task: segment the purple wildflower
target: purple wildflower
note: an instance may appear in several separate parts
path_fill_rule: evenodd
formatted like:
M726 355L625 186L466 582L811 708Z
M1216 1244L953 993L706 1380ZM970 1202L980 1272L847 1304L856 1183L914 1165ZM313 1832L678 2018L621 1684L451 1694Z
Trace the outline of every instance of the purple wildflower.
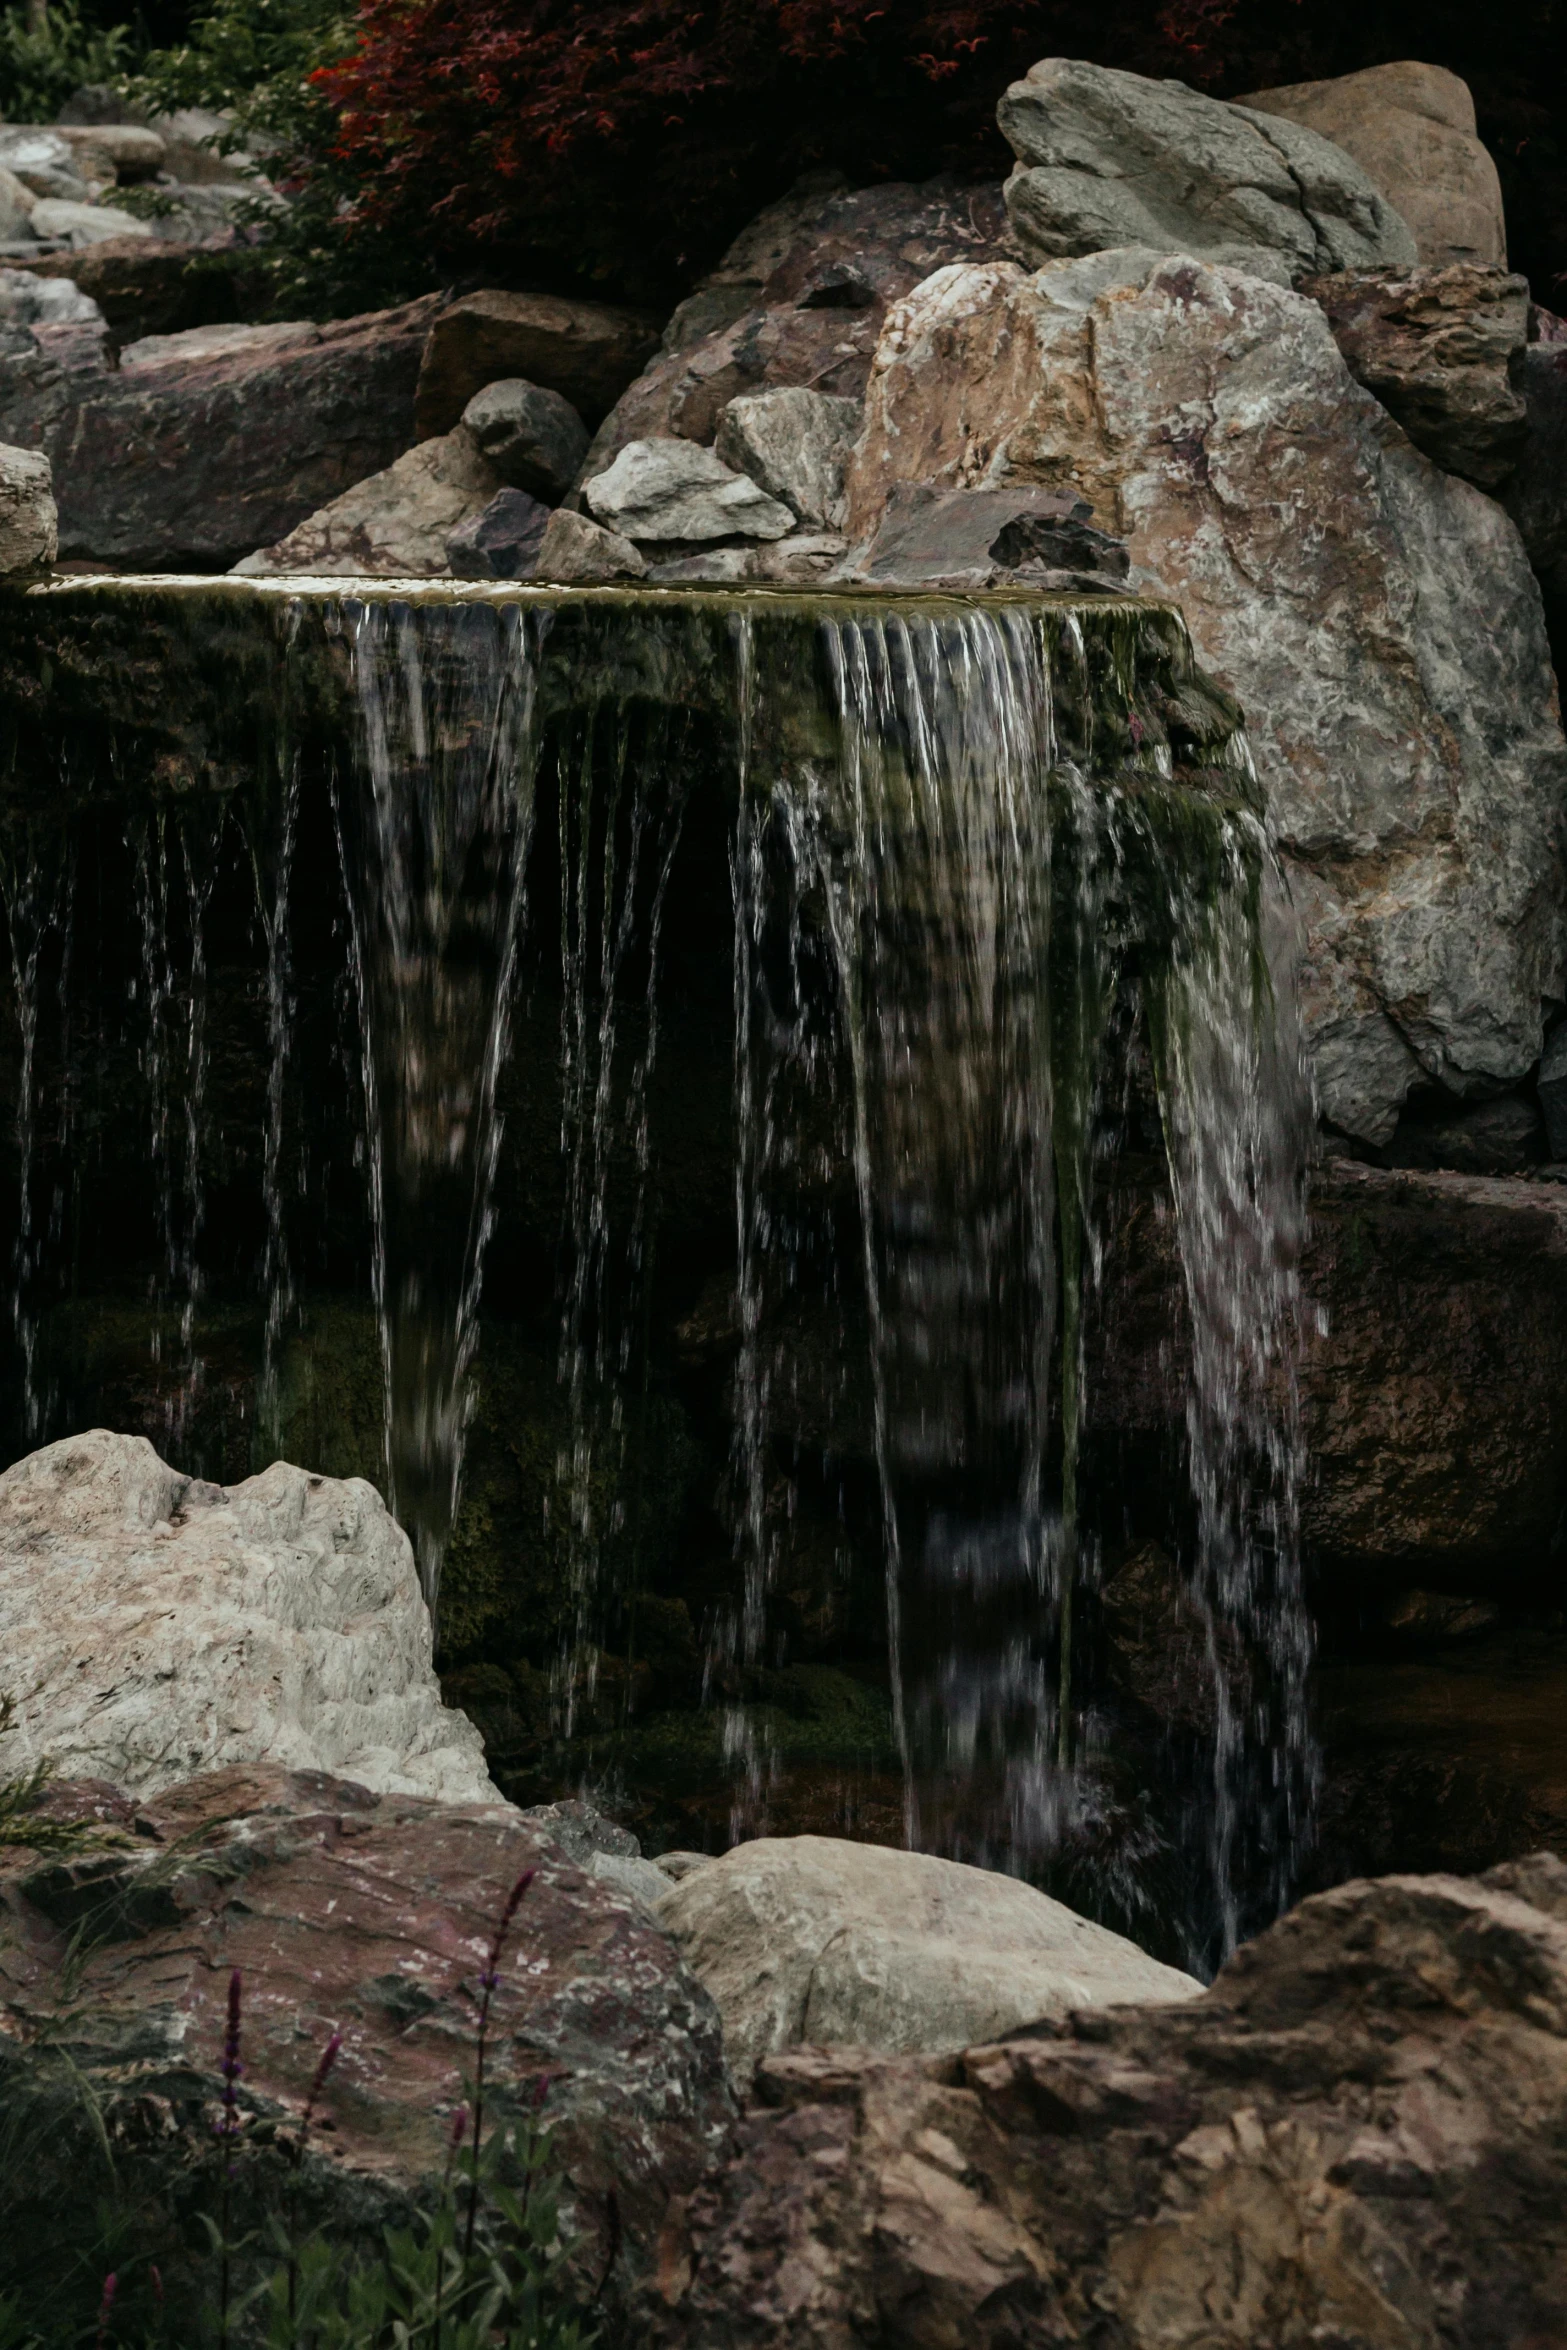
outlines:
M98 2316L97 2350L105 2350L118 2283L117 2272L111 2271L105 2277L103 2285Z

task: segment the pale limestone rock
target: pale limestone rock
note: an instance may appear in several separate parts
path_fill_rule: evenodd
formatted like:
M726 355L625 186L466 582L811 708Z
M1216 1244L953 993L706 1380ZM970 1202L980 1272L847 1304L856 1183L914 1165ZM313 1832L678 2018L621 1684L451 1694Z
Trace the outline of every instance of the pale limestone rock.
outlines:
M375 1790L467 1802L497 1800L473 1724L442 1704L432 1664L432 1632L408 1540L367 1482L316 1477L283 1462L228 1490L188 1479L162 1462L145 1439L96 1430L46 1446L0 1475L0 1689L16 1702L15 1726L0 1742L0 1779L50 1757L63 1776L107 1778L130 1793L150 1794L204 1771L260 1761L352 1779Z
M1016 1879L923 1854L814 1836L753 1840L683 1877L658 1903L657 1916L720 2009L730 2070L743 2087L764 2057L803 2042L893 2053L941 2052L992 2039L1049 2016L1116 2001L1182 2001L1199 1995L1201 1984Z
M771 497L787 504L802 523L825 530L841 530L844 518L843 480L846 460L862 421L861 403L796 386L749 394L730 401L720 416L715 443L717 457L748 475Z
M49 459L41 453L0 444L0 577L37 572L53 564L57 551L57 512L52 490L52 470Z
M67 277L43 277L26 270L0 267L0 323L19 325L52 324L85 325L106 331L106 321L98 303Z
M37 200L33 192L8 168L0 163L0 242L21 242L32 235L32 217Z
M119 208L44 197L34 205L31 224L33 234L40 239L65 240L77 250L123 237L152 238L157 233L153 224Z
M648 565L632 541L569 509L561 508L552 513L541 542L534 576L553 584L586 585L647 577Z
M629 442L606 470L586 482L583 495L596 520L636 542L705 541L737 536L767 540L781 539L796 527L790 508L765 493L752 479L721 461L713 452L683 439L661 438Z
M940 270L888 315L867 393L867 423L848 476L851 533L868 541L896 484L978 488L1016 480L1085 496L1098 525L1130 546L1130 585L1180 598L1202 665L1239 697L1308 938L1303 1004L1322 1110L1338 1126L1373 1143L1387 1140L1411 1084L1434 1078L1462 1098L1518 1080L1540 1054L1542 1000L1563 989L1561 829L1567 765L1539 599L1517 531L1488 497L1430 465L1349 372L1317 304L1268 283L1181 257L1133 250L1058 262L1032 276L1009 264Z
M281 541L233 566L244 574L304 573L316 576L369 575L400 577L436 576L447 574L447 542L453 531L483 511L502 484L464 426L446 435L419 443L383 471L360 482L303 521Z
M1477 135L1473 99L1466 83L1443 67L1403 60L1328 80L1269 89L1243 96L1237 104L1308 127L1349 154L1410 227L1421 264L1435 268L1458 261L1505 267L1507 256L1502 196L1496 165Z
M1292 275L1346 268L1412 266L1417 256L1413 238L1400 216L1353 159L1314 131L1207 97L1176 81L1161 81L1079 60L1043 59L1001 96L996 119L1019 161L1005 188L1009 218L1025 254L1035 262L1142 243L1245 266L1247 247L1283 256Z

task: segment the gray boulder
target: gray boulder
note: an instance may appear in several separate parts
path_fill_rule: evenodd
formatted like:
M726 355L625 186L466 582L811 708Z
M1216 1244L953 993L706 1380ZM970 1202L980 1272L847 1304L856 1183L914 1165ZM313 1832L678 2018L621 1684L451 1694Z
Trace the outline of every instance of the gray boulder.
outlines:
M523 579L534 574L551 510L524 490L504 486L477 512L453 529L446 541L447 565L454 576L465 578Z
M102 328L107 324L97 303L67 277L41 277L25 271L0 268L0 321L14 325L55 324L87 325Z
M736 536L768 540L780 539L794 529L796 519L788 507L706 449L684 440L664 438L632 442L622 449L609 468L586 483L583 496L595 519L635 541L706 541Z
M0 125L0 163L37 195L86 202L89 194L88 181L78 170L73 146L58 131L44 127Z
M574 405L558 392L514 376L491 383L474 395L462 412L462 421L506 485L557 505L575 481L591 438Z
M748 1841L666 1890L657 1911L660 1922L720 2009L728 2064L739 2085L747 2086L762 2059L801 2042L894 2053L946 2052L1082 2008L1123 2001L1185 2001L1199 1996L1201 1984L1017 1879L923 1854L808 1835Z
M482 515L500 487L495 473L461 425L450 434L419 443L381 471L354 485L296 526L285 538L235 564L234 570L249 575L295 572L321 576L368 575L409 578L446 575L449 546L453 534Z
M645 578L649 567L637 547L626 537L564 507L552 514L541 541L535 576L549 584L586 585Z
M1322 1110L1334 1124L1369 1143L1387 1142L1408 1091L1434 1081L1458 1099L1482 1098L1527 1077L1541 1051L1542 1002L1564 992L1562 824L1567 764L1540 601L1517 533L1493 500L1429 463L1348 371L1319 306L1294 292L1185 257L1123 251L1057 262L1031 275L1007 264L940 271L892 314L877 357L849 479L851 534L862 543L881 527L895 485L989 486L1044 480L1076 489L1131 554L1130 585L1179 599L1204 668L1238 697L1306 936L1302 1002Z
M1414 266L1416 242L1399 214L1347 153L1298 123L1211 99L1185 86L1072 59L1044 59L1006 90L998 106L998 123L1020 161L1005 187L1008 215L1025 255L1036 262L1136 244L1243 265L1248 248L1283 254L1292 273Z
M150 223L118 208L80 201L41 197L34 205L31 222L33 234L41 240L61 240L78 249L129 237L151 239L157 233Z
M57 550L57 511L52 489L52 471L48 458L37 452L0 445L0 578L39 572L54 563Z
M861 402L798 387L785 387L735 398L722 411L714 446L718 458L750 476L768 495L787 504L802 523L830 530L841 529L844 519L843 481L846 461L862 420Z

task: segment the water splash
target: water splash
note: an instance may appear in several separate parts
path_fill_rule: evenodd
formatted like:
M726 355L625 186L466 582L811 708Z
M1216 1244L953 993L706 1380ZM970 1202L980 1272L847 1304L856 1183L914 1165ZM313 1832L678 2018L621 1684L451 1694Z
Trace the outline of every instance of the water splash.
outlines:
M495 1088L505 1056L525 863L533 809L538 624L516 607L343 600L340 622L350 646L359 725L352 767L335 778L334 797L360 1020L373 1248L372 1281L383 1350L385 1442L391 1502L413 1541L425 1592L432 1606L459 1497L477 1311L500 1131Z

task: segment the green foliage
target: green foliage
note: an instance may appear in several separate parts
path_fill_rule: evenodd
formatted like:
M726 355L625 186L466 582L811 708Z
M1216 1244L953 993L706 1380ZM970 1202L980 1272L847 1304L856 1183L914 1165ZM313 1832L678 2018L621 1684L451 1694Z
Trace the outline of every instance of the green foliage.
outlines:
M12 6L0 13L0 117L8 121L52 121L62 103L84 83L109 81L125 70L132 39L126 26L101 27L84 19L79 0L50 0L46 10Z
M41 1818L37 1814L54 1769L47 1757L16 1779L0 1781L0 1845L19 1846L41 1851L59 1851L77 1848L92 1832L86 1825ZM0 1695L0 1738L10 1730L14 1721L15 1701L8 1695Z

